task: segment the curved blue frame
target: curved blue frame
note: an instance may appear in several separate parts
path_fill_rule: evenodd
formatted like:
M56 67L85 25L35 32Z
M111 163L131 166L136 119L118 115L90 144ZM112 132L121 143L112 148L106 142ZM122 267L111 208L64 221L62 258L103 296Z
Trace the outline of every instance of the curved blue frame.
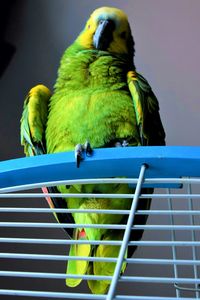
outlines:
M81 163L79 168L76 167L74 151L30 157L16 159L0 162L0 188L51 181L95 178L126 177L133 178L138 177L141 165L146 163L149 167L146 172L146 178L176 178L186 176L196 177L200 176L200 146L152 146L150 147L138 147L114 148L94 149L92 157L86 157Z

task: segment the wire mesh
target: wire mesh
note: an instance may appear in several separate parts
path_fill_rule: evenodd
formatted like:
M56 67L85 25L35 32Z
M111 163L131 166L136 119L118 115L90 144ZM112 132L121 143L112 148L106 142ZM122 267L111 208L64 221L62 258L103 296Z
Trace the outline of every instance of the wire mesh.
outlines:
M85 162L80 171L84 170L85 174L77 175L77 169L64 179L63 174L58 176L54 173L63 162L52 156L48 163L54 176L46 171L46 163L50 156L39 157L39 162L30 158L11 161L2 163L0 177L0 299L14 299L17 295L19 300L25 297L64 299L104 299L108 300L145 299L198 299L200 294L200 193L200 172L197 167L200 160L199 149L195 147L185 148L156 147L152 151L151 147L147 147L138 159L138 149L132 148L120 150L114 148L108 156L106 150L101 153L97 151L95 157ZM87 241L92 245L108 244L121 246L118 258L112 257L79 257L79 259L93 261L116 262L114 276L72 275L66 275L65 270L66 261L77 258L68 255L69 245L87 243L71 239L60 229L80 227L81 225L67 223L63 224L57 223L53 215L55 213L83 213L122 214L127 216L127 224L88 224L83 226L121 230L124 230L123 240L97 240ZM96 210L92 209L82 210L59 208L50 209L44 199L46 195L39 190L44 186L54 186L62 184L95 184L121 183L135 186L135 194L101 194L101 198L133 199L130 210ZM85 283L87 279L95 280L112 280L107 295L91 295ZM83 283L78 288L69 288L64 285L66 277L83 278ZM148 197L153 199L149 211L137 209L139 201L147 201ZM141 229L145 231L142 240L137 241L130 238L130 233ZM136 216L149 215L147 224L143 225L134 222ZM78 198L99 198L99 194L89 194L82 193L72 195ZM127 248L136 246L137 250L132 257L123 258ZM141 188L150 187L155 187L154 194L145 194ZM64 173L73 161L71 154L66 153L67 160ZM100 160L100 167L104 163L109 166L109 170L99 171L97 165ZM128 262L128 266L124 274L120 274L121 266L124 261ZM56 197L69 197L69 194L56 194ZM36 176L33 171L33 167L40 169ZM109 163L113 156L117 157L115 162ZM95 174L95 178L87 178L90 173ZM129 178L121 178L123 172ZM126 170L122 169L121 164L126 165Z

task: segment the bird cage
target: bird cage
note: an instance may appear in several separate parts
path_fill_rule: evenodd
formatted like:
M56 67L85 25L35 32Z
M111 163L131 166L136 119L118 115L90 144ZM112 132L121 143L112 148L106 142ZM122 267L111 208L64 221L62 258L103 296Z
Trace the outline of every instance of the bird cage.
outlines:
M200 151L200 147L177 147L135 147L98 149L94 150L92 157L86 157L81 163L80 168L76 168L74 152L52 154L0 162L0 299L27 299L32 298L45 299L79 299L132 300L196 299L200 298ZM130 210L107 210L95 211L97 213L122 214L127 215L127 224L103 224L83 225L88 226L104 227L110 229L124 229L123 240L104 241L114 245L120 245L119 258L106 258L108 262L117 262L113 276L100 276L82 275L83 280L79 287L69 288L65 286L66 272L66 260L78 258L68 256L68 248L71 243L82 243L69 238L61 228L75 228L76 224L59 224L54 217L53 213L76 212L65 208L49 208L44 197L66 197L70 194L45 194L41 192L41 187L78 184L97 184L121 183L128 184L135 188L134 194L100 194L106 198L123 198L132 199L132 205ZM110 279L111 283L107 295L94 295L90 293L85 282L89 278L99 280ZM137 209L139 203L150 197L152 201L151 207L148 211ZM143 238L138 241L130 238L131 231L144 230ZM136 251L132 257L124 258L127 247L138 247ZM141 215L148 215L148 220L145 225L137 224L136 219ZM99 194L85 194L73 194L73 197L89 197L98 198ZM124 260L129 264L124 274L120 274L121 267ZM154 194L143 193L143 188L154 187ZM87 241L93 245L103 243L102 241ZM95 210L88 209L83 212L90 214ZM102 258L83 258L94 261Z

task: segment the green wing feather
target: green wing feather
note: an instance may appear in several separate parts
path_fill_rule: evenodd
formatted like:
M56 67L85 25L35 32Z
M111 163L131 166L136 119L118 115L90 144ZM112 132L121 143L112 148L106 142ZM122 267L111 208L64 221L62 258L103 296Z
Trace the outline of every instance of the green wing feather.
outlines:
M24 102L24 106L21 121L21 143L24 147L24 151L27 156L32 156L44 154L46 153L46 143L45 139L46 125L48 115L49 107L49 101L51 96L51 92L46 86L42 85L37 85L31 89L26 98ZM55 208L66 208L67 206L66 202L59 198L51 197L47 197L46 199L50 207ZM73 219L70 214L62 213L58 214L54 213L54 215L59 223L73 223ZM57 193L58 191L56 187L49 187L47 188L43 188L44 193ZM66 232L71 236L73 230L67 227Z
M81 260L77 259L75 260L69 260L67 264L67 274L80 275L84 275L87 271L88 266L89 262L85 260ZM71 246L70 244L70 249L69 256L72 257L74 256L79 257L85 256L86 257L90 256L91 252L91 245L89 244L72 244ZM84 230L80 231L79 229L74 229L74 237L73 235L74 240L84 240L88 241ZM78 285L79 285L82 280L81 278L67 278L66 281L66 285L70 287L74 287Z
M45 147L45 131L47 119L48 111L48 105L51 94L48 88L43 85L38 85L31 89L24 102L24 106L21 121L21 143L24 147L24 151L27 156L31 156L36 155L43 154L46 152Z
M165 145L165 134L163 126L160 118L159 111L159 106L158 101L149 84L145 78L140 74L134 71L129 71L127 75L128 84L129 88L133 101L136 117L137 124L140 132L141 144L144 145Z

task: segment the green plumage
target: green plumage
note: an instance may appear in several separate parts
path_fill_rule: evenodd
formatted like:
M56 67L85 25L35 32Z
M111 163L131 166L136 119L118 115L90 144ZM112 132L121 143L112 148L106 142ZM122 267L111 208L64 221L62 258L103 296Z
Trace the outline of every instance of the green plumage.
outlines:
M56 89L50 101L50 112L46 130L47 150L49 153L69 150L73 150L75 145L79 143L85 143L87 138L93 147L101 147L113 140L124 138L134 139L134 145L140 144L140 140L137 128L133 102L127 84L126 78L128 70L127 62L120 61L120 58L114 57L107 52L86 50L76 52L79 47L75 42L70 49L64 54L59 71L59 76L55 85Z
M147 81L139 74L135 70L134 64L130 57L134 52L134 45L126 15L118 9L105 7L97 10L93 13L87 23L85 28L77 39L65 52L62 58L54 91L52 97L46 87L39 85L32 89L24 105L24 110L21 121L21 139L26 155L72 151L77 144L84 144L88 139L93 148L108 147L114 147L117 142L127 141L129 146L152 145L164 145L165 134L160 119L158 102ZM129 209L131 205L131 200L125 199L78 199L68 198L59 202L55 199L51 200L55 207L62 207L86 209ZM67 268L67 274L80 274L113 275L115 263L95 262L90 262L74 260L69 260ZM128 185L108 184L106 185L85 185L63 186L56 187L60 192L67 193L135 193ZM80 228L75 230L72 238L86 240L117 240L122 238L124 232L104 229ZM71 246L70 255L85 256L118 257L119 246L91 246L86 244ZM122 215L73 213L72 218L76 224L105 224L124 223L127 219ZM109 38L109 43L105 38L101 40L102 36L99 37L99 20L110 20L106 23L112 24L112 34ZM88 285L93 293L105 293L108 289L110 282L106 281L89 281ZM80 283L81 279L66 279L66 285L75 286ZM150 200L140 204L140 209L148 209L150 205ZM133 234L133 239L140 239L143 231ZM69 216L62 215L57 219L64 223ZM140 217L139 221L142 225L146 220L146 216ZM124 263L121 272L126 269Z

